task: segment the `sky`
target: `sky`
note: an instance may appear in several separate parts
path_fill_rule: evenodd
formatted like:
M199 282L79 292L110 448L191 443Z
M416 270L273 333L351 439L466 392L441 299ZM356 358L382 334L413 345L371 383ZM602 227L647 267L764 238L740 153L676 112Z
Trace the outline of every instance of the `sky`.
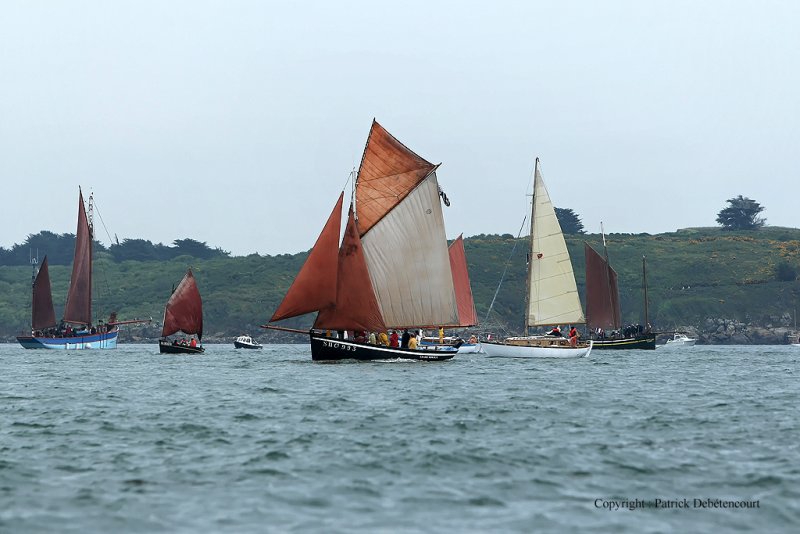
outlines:
M354 167L358 166L373 117L419 156L441 165L437 176L452 205L444 210L447 236L517 233L528 210L535 157L539 157L546 186L556 207L573 209L588 232L635 233L661 233L694 226L716 226L716 214L740 193L762 204L767 225L798 227L798 161L800 146L800 1L435 1L104 1L6 0L0 4L0 245L7 248L42 230L75 233L78 186L94 194L96 238L108 246L114 239L139 238L166 244L188 237L239 255L296 253L311 248Z

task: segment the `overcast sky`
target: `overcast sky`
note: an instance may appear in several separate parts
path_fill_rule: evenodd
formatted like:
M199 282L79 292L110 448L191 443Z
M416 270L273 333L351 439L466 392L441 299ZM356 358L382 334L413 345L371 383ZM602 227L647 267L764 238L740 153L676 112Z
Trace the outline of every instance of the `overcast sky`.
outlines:
M792 1L415 1L48 1L6 0L0 4L0 171L3 205L0 214L0 246L8 247L41 230L75 233L78 185L93 193L105 226L96 220L96 238L110 245L109 235L165 243L189 237L238 255L294 253L311 248L351 171L359 162L373 116L401 141L429 161L442 164L437 176L452 205L444 210L448 236L517 232L526 214L534 160L541 157L543 176L555 206L574 209L588 231L627 232L661 233L692 226L711 226L728 199L741 194L761 203L768 225L798 227L800 140L800 2Z

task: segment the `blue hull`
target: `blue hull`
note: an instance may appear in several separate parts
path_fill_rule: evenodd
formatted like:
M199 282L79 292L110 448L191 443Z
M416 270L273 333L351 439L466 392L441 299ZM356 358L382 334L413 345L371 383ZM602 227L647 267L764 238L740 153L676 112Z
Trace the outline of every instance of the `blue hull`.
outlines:
M18 341L25 349L79 350L84 349L115 349L117 345L118 330L101 334L85 335L69 337L45 337L23 336L16 337Z

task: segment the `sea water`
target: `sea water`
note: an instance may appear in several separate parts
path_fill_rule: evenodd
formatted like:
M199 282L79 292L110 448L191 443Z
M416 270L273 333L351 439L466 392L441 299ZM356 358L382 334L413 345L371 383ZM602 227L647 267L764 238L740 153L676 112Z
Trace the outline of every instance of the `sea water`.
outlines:
M263 350L237 350L231 345L208 345L203 355L160 355L156 345L121 345L114 351L65 351L25 350L10 343L0 346L0 532L567 532L629 532L796 531L800 522L800 349L792 346L659 348L655 351L596 351L580 360L489 359L479 354L459 355L449 362L312 362L308 345L266 345Z

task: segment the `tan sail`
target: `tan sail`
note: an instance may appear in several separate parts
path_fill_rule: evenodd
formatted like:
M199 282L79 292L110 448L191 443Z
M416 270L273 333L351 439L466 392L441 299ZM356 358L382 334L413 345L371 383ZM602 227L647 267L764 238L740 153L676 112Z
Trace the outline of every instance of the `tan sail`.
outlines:
M529 269L529 293L527 326L536 326L576 324L585 324L585 318L580 301L572 265L564 237L552 203L543 180L537 157L535 169L531 224L531 249Z
M416 155L374 122L359 172L356 190L356 212L371 282L386 326L390 328L406 328L458 324L458 314L435 166ZM388 209L384 212L373 209L379 191L386 201L379 205ZM362 177L368 178L369 188L362 183ZM387 196L397 200L389 203ZM366 217L367 230L362 224ZM365 216L365 207L369 208Z

